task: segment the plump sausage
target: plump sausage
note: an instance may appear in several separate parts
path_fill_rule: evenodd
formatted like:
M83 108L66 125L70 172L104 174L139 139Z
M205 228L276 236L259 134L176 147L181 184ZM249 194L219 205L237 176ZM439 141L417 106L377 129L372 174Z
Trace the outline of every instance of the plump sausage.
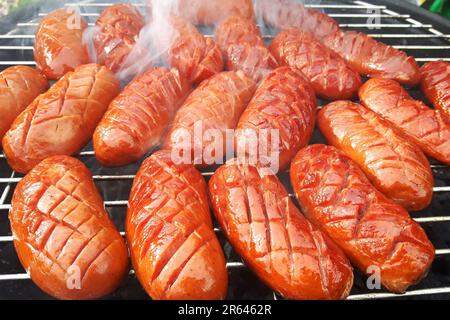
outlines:
M18 117L13 123L10 129L3 138L3 148L9 164L17 172L26 173L41 161L46 158L53 155L71 155L80 150L89 140L111 101L119 92L119 84L113 73L105 67L94 64L78 66L73 72L69 72L44 94L35 99Z
M423 92L436 108L443 112L450 120L450 63L442 61L433 61L425 64L421 69L422 80L421 83L421 88Z
M122 166L136 161L160 143L172 119L191 89L189 82L176 69L154 68L135 78L111 103L106 113L94 132L93 144L97 161L106 166Z
M240 16L230 16L224 20L217 28L215 32L215 39L222 52L228 70L242 70L248 76L253 78L255 82L259 82L268 72L277 67L278 63L265 45L259 29L253 20Z
M239 121L235 135L236 143L236 150L239 155L244 149L246 156L264 155L269 157L275 150L271 150L273 138L270 130L276 130L279 140L276 150L279 169L284 171L289 165L291 160L300 149L307 145L313 133L317 106L314 92L309 84L300 71L287 67L281 67L268 74L256 91L255 95L242 115ZM260 166L265 166L260 161ZM258 141L264 138L266 141Z
M124 241L112 222L104 208L103 201L92 179L92 175L82 162L67 156L53 156L43 161L21 180L15 190L9 215L16 251L23 266L30 275L34 283L47 293L59 299L91 299L103 297L116 289L128 270L128 252Z
M339 101L327 105L319 112L318 123L321 131L329 143L342 150L349 157L358 164L375 187L396 203L411 211L417 211L428 207L432 199L434 182L429 162L421 150L410 139L403 135L389 123L373 112L357 104L346 101Z
M170 149L178 157L180 162L206 166L221 163L229 150L227 129L235 129L241 115L256 89L254 81L246 76L240 70L220 73L205 81L193 91L178 111L164 143L164 149Z
M371 79L362 86L359 92L360 99L366 107L377 113L384 118L396 126L424 151L428 155L440 161L445 164L450 165L450 120L445 117L445 115L438 110L431 109L422 102L411 98L407 92L396 82L392 80L382 79Z
M296 28L313 34L316 39L320 41L327 36L340 30L339 25L335 20L324 13L320 11L308 8L306 8L303 4L287 0L258 0L256 3L256 11L258 17L262 17L265 23L274 28L283 29Z
M37 96L48 89L48 83L45 77L39 70L24 66L17 66L8 68L0 73L0 112L1 116L0 121L0 141L9 129L15 119Z
M363 76L378 78L392 79L411 87L416 86L420 80L420 70L413 56L409 56L404 52L383 43L377 41L366 34L350 31L346 32L342 31L333 34L324 39L323 43L342 57L358 72Z
M349 99L354 97L362 83L361 79L358 73L348 66L344 60L315 39L310 33L303 32L299 29L289 29L281 32L275 37L269 49L281 65L287 65L302 71L311 83L317 95L327 100Z
M348 296L353 284L353 275L351 266L347 259L336 245L308 222L294 205L286 190L275 175L263 175L255 167L240 163L234 159L218 169L210 180L209 186L211 199L216 217L232 245L248 266L270 287L288 299L343 299Z
M412 220L407 211L384 196L373 187L363 173L352 160L333 147L321 145L313 145L301 150L294 159L291 168L291 181L297 197L308 219L329 236L344 252L354 265L367 274L378 273L382 284L390 291L403 294L409 286L418 282L425 276L433 261L435 252L434 247L419 224Z
M128 56L133 48L139 35L140 30L144 27L145 21L139 10L130 4L117 4L108 7L102 11L96 23L96 28L93 39L96 54L98 63L106 66L114 72L119 71L124 65Z
M83 31L87 28L87 24L83 18L75 11L67 9L60 9L50 13L42 19L37 29L35 37L34 56L37 66L49 80L56 80L60 78L68 72L73 70L80 65L89 63L89 57L87 48L83 43Z
M226 297L228 281L225 258L212 226L205 181L199 172L191 165L177 165L172 161L170 151L158 151L144 162L136 175L131 192L126 222L126 233L136 276L148 294L154 299L173 299L177 300L194 299L222 299Z

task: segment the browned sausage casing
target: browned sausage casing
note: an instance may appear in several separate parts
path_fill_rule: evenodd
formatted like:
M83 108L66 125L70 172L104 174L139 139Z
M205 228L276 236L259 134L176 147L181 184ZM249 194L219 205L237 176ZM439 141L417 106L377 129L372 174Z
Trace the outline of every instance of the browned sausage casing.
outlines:
M103 201L92 179L92 175L82 162L67 156L53 156L43 161L21 180L14 192L11 211L9 215L16 251L23 266L37 285L48 294L60 299L90 299L99 298L110 293L117 288L128 269L128 252L124 241L112 222L104 208Z
M313 145L301 150L294 159L291 168L291 179L294 190L303 210L310 221L329 236L344 252L354 265L364 273L378 273L382 284L390 291L403 294L409 286L421 280L426 274L432 263L435 253L434 247L419 224L412 220L407 211L384 196L374 188L364 174L352 160L333 147L322 145Z
M126 222L126 232L136 276L149 295L154 299L188 300L195 299L222 299L226 297L228 281L225 258L212 226L207 194L206 184L201 174L191 165L174 165L169 151L160 151L145 160L135 178L132 188Z
M44 94L35 99L19 116L13 123L10 129L3 138L3 148L9 164L15 171L26 173L41 161L46 158L53 155L71 155L80 150L90 139L96 127L111 101L119 92L119 83L112 72L105 67L94 64L78 66L74 72L69 72Z
M352 269L347 259L336 245L308 222L294 205L283 186L275 175L262 175L255 167L239 163L234 159L218 169L210 180L209 186L214 212L225 233L233 246L246 263L265 283L285 297L291 299L344 299L349 293L353 283Z
M317 105L314 92L309 84L300 71L287 67L281 67L269 73L257 89L253 98L239 120L235 136L238 153L242 149L246 150L246 156L254 152L269 156L272 151L268 143L272 138L271 130L277 130L279 139L278 153L280 170L286 170L291 160L300 149L308 144L314 130ZM259 139L268 139L263 143L258 143ZM265 135L261 134L261 130L266 130ZM256 145L254 140L256 133ZM246 145L251 149L248 151Z
M255 82L241 71L221 72L204 82L193 91L178 111L164 143L164 148L173 150L180 158L196 165L212 165L222 161L227 151L227 143L226 130L236 128L240 117L256 89ZM215 133L220 133L222 140L219 150L215 147L217 143L213 137L208 137L208 132ZM211 157L211 159L206 159L204 155Z
M253 78L255 82L259 82L265 75L278 66L277 62L265 45L259 29L253 19L249 19L241 16L230 16L224 20L217 28L215 32L215 38L224 58L228 70L242 70L248 76Z
M48 83L45 77L39 70L24 66L16 66L8 68L0 73L0 141L8 130L15 119L37 96L48 89Z
M114 72L119 71L126 61L127 58L134 46L140 31L143 27L145 23L144 18L136 7L130 4L118 4L107 7L101 14L96 22L97 31L96 29L93 40L97 56L97 62L108 67ZM136 60L132 62L138 63Z
M60 9L50 13L42 19L38 27L35 38L34 57L38 67L48 79L55 80L59 79L68 72L73 70L80 65L89 63L89 58L87 49L83 42L83 33L87 26L86 22L78 13L73 10L65 9Z
M177 110L187 96L191 89L189 82L176 69L154 68L135 78L112 102L102 120L95 130L93 142L96 157L99 162L107 166L119 166L131 163L139 159L159 144Z
M422 90L427 97L433 104L434 106L442 112L450 119L450 63L442 61L433 61L424 65L421 69L422 79L421 86Z
M410 211L417 211L428 207L432 199L434 182L429 162L419 147L414 144L410 139L403 135L389 123L373 112L360 105L346 101L339 101L327 105L319 112L318 121L319 127L329 143L342 150L348 156L357 163L377 189L398 204Z
M348 65L342 58L315 39L310 33L304 32L299 29L289 29L280 32L274 39L270 47L270 50L280 64L299 69L307 78L311 83L317 95L327 100L350 99L357 95L357 91L362 83L360 75Z
M422 102L414 99L404 90L400 84L392 80L382 79L371 79L362 86L359 92L360 99L366 107L377 113L397 127L405 134L411 138L426 154L440 161L445 164L450 165L450 121L441 111L431 109Z

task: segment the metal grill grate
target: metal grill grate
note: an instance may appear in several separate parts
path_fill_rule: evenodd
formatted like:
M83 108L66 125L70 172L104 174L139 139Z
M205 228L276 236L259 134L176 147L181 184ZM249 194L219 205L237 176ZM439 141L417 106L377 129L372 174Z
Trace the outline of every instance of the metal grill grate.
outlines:
M433 24L419 22L416 15L393 11L388 5L375 5L361 1L339 1L339 4L327 1L316 1L308 7L321 9L339 22L342 28L362 31L414 56L419 63L435 60L449 60L450 34L441 33ZM436 248L436 259L427 278L403 295L390 294L382 290L370 291L366 289L364 277L356 272L355 283L350 299L374 299L387 298L410 299L415 297L422 298L450 298L450 214L449 210L450 196L450 168L432 162L432 167L435 178L434 199L432 205L424 211L412 215L423 226ZM21 176L11 171L3 154L0 154L0 299L26 298L43 299L49 298L36 287L22 268L14 251L9 222L7 217L14 189ZM123 235L125 217L128 197L134 175L141 163L137 163L126 167L112 169L98 166L90 144L78 156L93 172L95 181L105 201L105 205ZM32 20L19 22L10 32L0 35L0 70L12 65L35 65L32 54L35 29L40 19L54 8L41 8ZM278 299L277 295L259 281L245 266L226 240L217 226L215 230L225 251L230 278L228 299ZM107 298L118 299L138 299L147 297L131 271L128 277L117 291ZM101 1L89 1L61 4L68 7L78 7L85 18L90 24L94 23L101 10L114 3ZM311 143L325 143L317 129ZM288 174L284 173L280 177L290 191ZM270 29L263 35L269 42L273 35ZM417 98L424 99L420 92L412 90L411 94ZM213 172L202 172L207 180ZM143 3L133 3L142 8ZM209 37L211 30L204 30Z

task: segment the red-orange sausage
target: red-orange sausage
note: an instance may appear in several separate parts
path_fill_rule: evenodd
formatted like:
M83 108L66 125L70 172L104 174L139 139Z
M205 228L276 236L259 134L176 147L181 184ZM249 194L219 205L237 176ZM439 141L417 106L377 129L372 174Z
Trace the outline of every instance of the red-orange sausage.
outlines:
M379 272L381 283L390 291L398 293L405 292L408 287L418 282L425 276L433 261L435 252L434 247L419 224L412 220L407 211L384 196L373 187L363 173L352 160L333 147L321 145L314 145L301 150L294 159L291 168L291 179L294 190L303 210L310 221L334 240L356 267L365 273Z
M450 63L442 61L433 61L424 65L421 69L422 78L421 85L421 89L434 106L441 111L450 119Z
M277 130L273 133L278 135L279 141L276 155L280 170L286 170L291 160L300 149L308 144L314 129L317 104L314 92L309 84L300 71L287 67L281 67L269 73L257 89L253 98L239 120L235 136L238 156L244 149L246 156L258 156L262 155L271 157L272 149L272 140L276 137L272 136L272 130Z
M110 68L114 73L123 68L127 58L134 46L140 31L143 27L145 23L144 18L136 7L130 4L118 4L107 7L102 12L96 22L96 29L94 34L93 41L97 57L97 62ZM136 60L132 63L138 63Z
M94 64L78 66L73 72L69 72L45 93L36 98L19 116L13 123L10 129L3 138L3 148L9 164L16 171L25 174L41 161L46 158L53 155L71 155L80 150L91 138L95 128L101 119L111 101L119 92L119 83L112 72L105 67Z
M174 300L195 299L222 299L226 297L228 280L225 259L221 248L212 226L205 181L199 172L191 165L177 165L172 161L170 151L159 151L145 161L137 174L132 188L126 222L126 233L136 276L148 294L154 299Z
M38 67L49 80L56 80L60 78L68 72L73 70L80 65L89 63L89 57L87 49L83 42L83 31L87 28L87 24L83 18L74 10L64 9L60 9L50 13L42 19L37 29L34 48L34 57Z
M392 123L408 136L428 155L440 161L445 164L450 165L450 120L442 113L438 110L431 109L422 102L411 98L407 92L396 82L392 80L376 79L371 79L362 86L359 92L359 96L364 105Z
M310 82L318 96L328 100L349 99L354 97L362 83L361 79L358 73L348 66L345 61L318 41L314 39L312 35L297 29L289 29L281 32L275 37L269 49L281 65L287 65L302 71Z
M421 150L410 139L403 135L389 123L381 118L376 114L360 105L346 101L339 101L327 105L319 112L318 123L321 131L329 143L342 150L348 156L357 163L377 189L384 193L387 197L408 210L417 211L428 207L432 199L434 182L429 162Z
M259 30L254 20L239 16L230 16L224 20L217 28L215 32L215 39L222 52L228 70L242 70L248 76L253 78L258 83L265 75L279 65L266 46Z
M164 143L164 148L172 150L181 161L206 166L221 163L228 151L227 129L235 129L242 113L246 107L256 89L255 82L241 71L230 71L220 73L204 82L193 91L178 111Z
M37 96L48 89L48 83L45 77L39 70L24 66L16 66L8 68L0 73L0 141L8 130L15 119Z
M245 262L265 283L285 297L291 299L343 299L347 297L353 284L353 275L351 265L338 247L306 220L290 199L288 193L275 175L263 175L254 167L239 163L234 159L218 169L210 180L209 187L215 214L230 242Z
M117 166L126 165L139 159L159 144L177 110L187 96L191 89L190 84L176 69L155 68L134 79L111 103L106 113L94 132L93 144L97 160L105 166Z
M23 266L29 273L34 283L47 293L59 299L91 299L103 297L116 289L128 270L128 252L124 241L112 222L104 208L103 201L92 179L91 173L79 160L66 156L54 156L43 161L21 180L14 192L11 211L9 215L16 251Z
M350 65L353 68L363 76L378 78L392 79L408 86L416 86L420 80L420 70L413 56L409 56L404 52L396 49L383 43L379 42L365 34L351 31L346 32L342 31L330 35L322 42L327 46L345 59Z

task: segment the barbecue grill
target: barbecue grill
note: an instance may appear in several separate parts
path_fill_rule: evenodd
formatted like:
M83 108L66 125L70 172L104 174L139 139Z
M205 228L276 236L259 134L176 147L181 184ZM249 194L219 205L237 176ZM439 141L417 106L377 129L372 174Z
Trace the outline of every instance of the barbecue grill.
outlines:
M392 1L311 1L307 6L322 10L338 21L343 29L357 30L367 33L373 37L415 56L419 64L434 60L450 61L450 22L413 6ZM450 299L450 168L431 161L435 179L434 198L430 207L425 210L412 214L413 218L422 225L436 248L436 258L427 277L403 295L392 294L383 289L379 290L367 290L365 277L355 271L355 283L349 299ZM34 33L40 19L50 11L59 7L77 7L88 22L92 25L101 11L112 3L106 0L63 3L48 1L14 13L0 21L0 71L12 65L35 65L33 58L33 49ZM5 157L1 153L0 158L0 299L47 299L51 298L35 286L21 265L15 253L8 217L12 195L16 185L22 176L12 171L7 164ZM134 176L141 163L114 169L101 167L95 159L91 144L76 156L85 163L93 173L95 181L105 201L105 205L116 225L123 234L128 197ZM229 274L228 299L280 299L280 297L262 283L242 262L216 224L215 230L225 252ZM129 275L115 292L106 298L111 299L148 299L147 295L141 287L131 270ZM268 43L275 33L270 28L261 28ZM325 143L324 139L316 128L312 143ZM279 176L292 194L288 173L284 173ZM410 90L413 97L426 101L418 90ZM144 3L135 1L129 1L144 10ZM207 180L214 172L210 170L202 173ZM211 36L211 29L201 29L206 35Z

